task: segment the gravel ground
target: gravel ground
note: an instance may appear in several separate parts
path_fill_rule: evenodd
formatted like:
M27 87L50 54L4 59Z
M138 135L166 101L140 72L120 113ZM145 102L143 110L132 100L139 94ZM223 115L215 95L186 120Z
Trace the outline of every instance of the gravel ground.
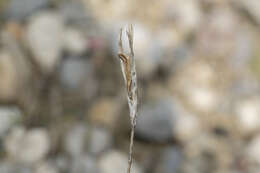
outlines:
M117 42L120 27L132 22L135 31L134 42L139 90L139 106L134 153L133 173L260 173L260 43L260 0L254 0L134 0L130 1L112 0L0 0L0 173L110 173L125 172L127 167L130 126L125 88L117 55ZM123 42L128 41L123 36Z

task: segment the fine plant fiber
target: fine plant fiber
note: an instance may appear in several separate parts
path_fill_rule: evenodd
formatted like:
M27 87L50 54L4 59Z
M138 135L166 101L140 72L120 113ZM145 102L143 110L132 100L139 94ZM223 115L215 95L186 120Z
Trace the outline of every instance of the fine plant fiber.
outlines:
M118 56L120 60L121 66L122 71L126 87L128 104L129 108L131 125L131 134L130 138L129 155L127 173L131 173L131 168L133 160L133 156L134 136L136 124L137 116L137 106L138 102L137 89L137 79L136 74L135 63L133 45L134 30L132 25L129 25L127 30L126 31L126 35L127 35L130 52L125 52L123 48L122 39L123 29L121 28L120 30L118 46L119 46Z

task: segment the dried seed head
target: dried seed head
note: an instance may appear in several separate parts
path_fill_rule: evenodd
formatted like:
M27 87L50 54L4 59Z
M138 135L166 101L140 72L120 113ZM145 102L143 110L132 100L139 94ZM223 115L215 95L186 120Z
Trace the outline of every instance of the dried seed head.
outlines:
M126 32L128 39L130 51L130 53L125 53L123 49L122 40L122 35L123 29L120 29L119 39L118 46L119 44L119 49L118 56L120 60L121 64L121 67L126 86L127 92L128 103L130 112L131 126L131 135L130 142L129 155L129 159L127 173L131 173L132 158L133 146L134 134L134 130L136 125L137 111L138 98L137 93L137 80L136 73L134 56L133 43L133 37L134 33L132 24L127 27L129 28Z

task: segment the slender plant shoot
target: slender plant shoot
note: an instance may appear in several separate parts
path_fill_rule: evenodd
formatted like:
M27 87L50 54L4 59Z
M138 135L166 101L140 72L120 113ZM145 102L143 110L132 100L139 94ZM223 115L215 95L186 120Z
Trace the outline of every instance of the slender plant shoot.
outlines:
M129 107L131 124L131 134L130 138L129 155L128 166L127 173L131 173L131 168L133 160L133 149L134 135L137 117L137 106L138 102L137 95L137 79L136 74L135 63L133 45L133 34L134 36L133 30L133 26L129 25L127 30L126 32L128 40L130 51L131 52L124 52L122 42L122 36L123 30L122 28L120 29L119 40L118 44L119 48L118 56L120 60L121 64L121 67L126 86L128 103Z

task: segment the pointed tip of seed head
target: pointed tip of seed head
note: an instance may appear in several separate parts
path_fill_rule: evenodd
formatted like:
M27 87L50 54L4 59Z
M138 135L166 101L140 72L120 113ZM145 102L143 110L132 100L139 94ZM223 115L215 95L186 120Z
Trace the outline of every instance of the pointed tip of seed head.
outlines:
M118 42L119 52L120 54L123 53L123 49L122 40L122 36L123 28L120 28L119 38Z

